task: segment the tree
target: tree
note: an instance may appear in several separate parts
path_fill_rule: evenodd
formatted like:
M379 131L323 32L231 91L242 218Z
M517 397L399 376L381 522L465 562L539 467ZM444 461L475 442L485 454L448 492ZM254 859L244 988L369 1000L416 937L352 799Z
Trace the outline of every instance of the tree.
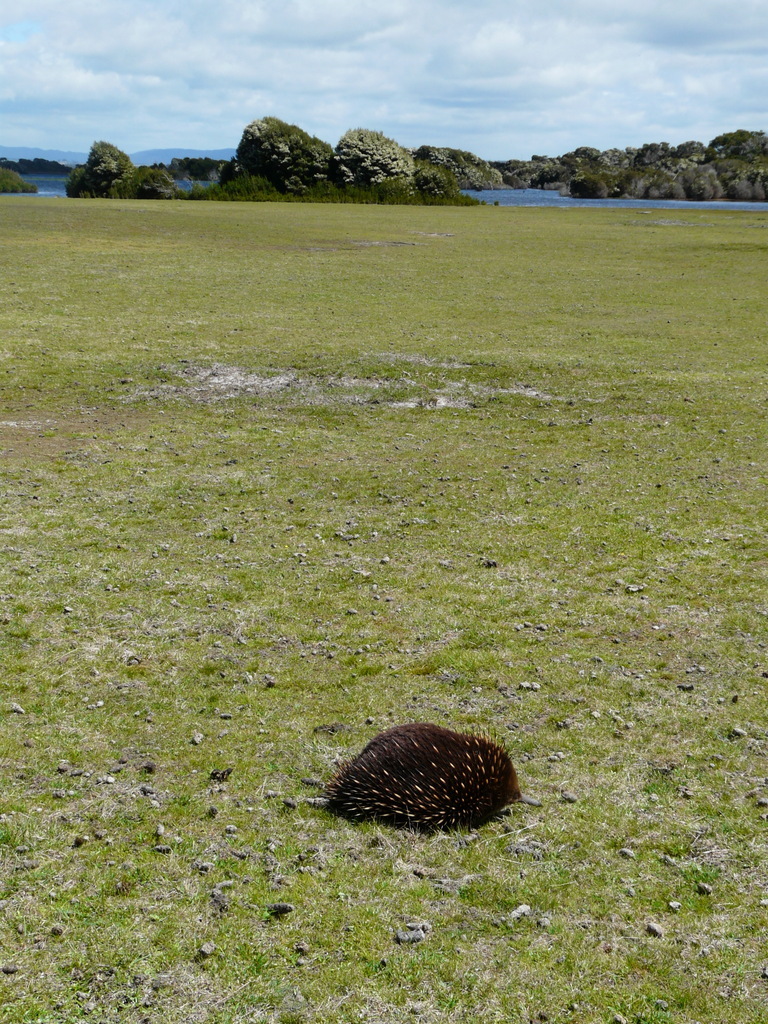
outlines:
M122 198L131 198L132 188L132 180L135 168L127 154L108 142L101 141L93 143L86 164L74 169L67 180L66 187L67 195L71 197Z
M415 168L413 157L395 141L376 131L359 128L347 131L342 137L336 147L336 170L339 181L343 184L367 187L380 184L390 178L412 179Z
M236 167L239 172L265 179L281 192L300 193L320 182L328 179L334 151L329 144L307 133L300 128L274 117L266 117L246 125L236 153Z
M729 158L752 159L757 156L768 155L768 137L763 131L751 131L742 129L720 135L711 141L707 150L707 159Z

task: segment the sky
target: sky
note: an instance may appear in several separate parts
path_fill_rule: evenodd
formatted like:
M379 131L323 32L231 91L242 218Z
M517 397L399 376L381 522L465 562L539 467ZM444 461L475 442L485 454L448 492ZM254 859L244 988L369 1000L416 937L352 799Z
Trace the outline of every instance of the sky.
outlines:
M94 140L106 139L127 152L181 146L196 150L235 148L248 122L272 114L334 144L347 129L361 127L379 130L408 147L426 144L467 149L487 159L529 158L533 154L559 155L580 146L623 148L653 142L707 141L735 129L768 130L768 2L764 0L603 0L475 0L171 0L14 0L0 16L0 144L87 152Z

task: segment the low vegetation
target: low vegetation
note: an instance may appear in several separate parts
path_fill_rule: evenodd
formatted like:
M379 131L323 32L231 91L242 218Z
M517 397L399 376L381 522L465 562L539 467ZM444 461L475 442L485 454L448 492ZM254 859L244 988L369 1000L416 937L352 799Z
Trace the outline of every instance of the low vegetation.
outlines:
M768 224L763 211L661 211L63 201L3 197L1 243L6 274L1 319L0 629L3 637L0 764L0 1022L171 1024L542 1021L564 1024L742 1024L768 1015L768 787L766 486L768 474L764 277ZM424 834L335 818L317 804L321 782L380 729L407 720L491 731L509 747L524 791L540 800L472 832Z
M35 193L38 191L36 185L25 181L16 171L0 166L0 193Z

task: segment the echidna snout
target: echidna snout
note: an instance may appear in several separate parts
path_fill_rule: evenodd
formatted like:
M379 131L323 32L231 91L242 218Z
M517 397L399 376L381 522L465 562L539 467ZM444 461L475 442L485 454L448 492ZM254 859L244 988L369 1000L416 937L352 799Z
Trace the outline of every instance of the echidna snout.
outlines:
M394 727L375 736L359 755L341 767L326 787L329 810L354 820L375 819L394 825L403 825L426 831L482 824L508 804L523 799L514 767L506 750L501 744L484 735L458 733L429 723L412 723Z

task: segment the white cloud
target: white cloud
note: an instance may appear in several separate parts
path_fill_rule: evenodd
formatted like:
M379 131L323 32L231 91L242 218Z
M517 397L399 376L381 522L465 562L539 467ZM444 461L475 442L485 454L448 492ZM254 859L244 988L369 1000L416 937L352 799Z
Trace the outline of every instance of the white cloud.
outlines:
M64 6L51 0L25 0L23 19L0 21L0 113L4 144L85 150L95 138L107 138L128 151L181 144L193 149L235 147L246 122L269 113L282 117L334 143L347 128L363 126L381 130L409 146L427 143L464 147L491 158L526 157L533 152L561 153L580 145L606 147L710 137L740 127L764 129L767 78L768 5L762 0L743 0L724 15L720 0L648 0L642 5L626 0L554 0L536 9L528 0L481 0L473 6L449 0L240 0L101 0L72 0Z

